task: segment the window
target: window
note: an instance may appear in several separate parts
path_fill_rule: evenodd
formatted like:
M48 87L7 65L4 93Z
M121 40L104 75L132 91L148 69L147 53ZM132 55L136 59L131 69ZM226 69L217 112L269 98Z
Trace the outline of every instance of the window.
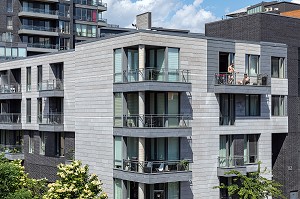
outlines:
M257 163L258 161L258 139L259 135L255 134L249 134L244 136L244 162L247 163Z
M260 116L260 95L246 95L245 98L246 96L245 103L245 116Z
M259 55L246 55L245 66L246 64L246 73L250 76L257 76L259 73Z
M65 156L65 136L64 132L62 132L54 134L56 135L56 155L61 157Z
M29 132L29 145L28 143L29 149L29 153L34 153L34 133L33 132Z
M7 16L7 29L9 30L13 30L13 24L12 17L11 16Z
M37 113L38 123L41 123L42 121L42 109L43 105L42 102L42 98L37 98Z
M26 121L27 123L31 123L31 99L29 98L27 99L26 100Z
M18 48L18 56L21 57L26 57L27 55L26 48Z
M115 49L114 52L114 82L122 82L122 70L123 72L122 65L122 49Z
M13 12L13 0L7 0L7 12Z
M63 21L59 21L59 32L62 33L66 34L70 34L70 22Z
M69 50L70 48L70 38L60 38L60 50Z
M37 70L38 72L37 76L38 90L42 90L42 65L38 65L40 66L37 66Z
M122 146L122 137L115 137L114 142L114 167L117 168L122 168L122 161L123 163L122 154L122 150L123 152L122 148L123 144Z
M0 47L0 59L5 59L5 47Z
M271 57L271 68L272 72L271 76L274 78L285 78L285 67L284 58L276 57Z
M122 125L123 117L122 119L123 113L123 108L122 104L123 100L122 97L122 93L115 93L114 96L114 126L119 127L123 126Z
M46 146L45 148L46 143L46 139L45 132L40 132L40 155L45 155L45 150Z
M283 96L276 95L272 96L272 116L284 116L286 115L285 110L286 110L285 105L286 97L284 96Z

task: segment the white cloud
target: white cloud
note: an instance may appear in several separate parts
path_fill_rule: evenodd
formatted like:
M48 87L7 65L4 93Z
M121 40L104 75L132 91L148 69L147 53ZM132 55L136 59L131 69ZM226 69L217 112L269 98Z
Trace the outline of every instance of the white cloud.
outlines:
M108 19L108 23L121 25L119 27L131 27L131 24L135 22L135 16L138 14L149 11L152 12L152 26L170 28L188 29L194 32L204 32L204 25L205 23L217 20L217 17L211 12L202 8L201 5L204 0L195 0L189 4L184 4L179 0L139 0L135 1L131 0L106 0L108 6L108 10L104 13L104 17Z
M300 0L292 0L291 2L300 4Z

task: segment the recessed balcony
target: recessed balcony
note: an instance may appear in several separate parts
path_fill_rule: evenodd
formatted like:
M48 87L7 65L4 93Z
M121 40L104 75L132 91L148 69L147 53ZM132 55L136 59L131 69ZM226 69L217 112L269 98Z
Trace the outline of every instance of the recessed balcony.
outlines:
M9 160L22 160L24 159L23 146L24 145L4 145L0 144L0 153L4 153L5 158L7 158Z
M38 115L39 130L42 131L46 131L59 132L64 130L64 114L62 113L52 113L48 114Z
M41 9L37 8L23 7L21 11L18 14L19 17L26 17L39 18L54 19L58 19L58 14L60 13L56 10L49 10Z
M236 170L240 172L245 175L250 172L254 172L258 170L258 156L256 155L249 155L251 156L244 157L244 156L224 157L218 157L218 172L217 170L218 176L221 176L230 177L234 175L227 175L226 173L232 170Z
M14 83L10 84L6 84L0 85L0 98L1 100L6 99L22 99L21 86L22 85L17 83Z
M97 25L102 27L106 27L107 25L107 19L101 18L99 18L98 21Z
M187 92L191 91L190 74L190 70L172 70L147 68L148 69L140 69L127 71L123 71L123 73L114 73L114 92L121 92L142 91L152 90L159 91L168 91Z
M161 161L147 161L127 160L123 159L123 166L120 168L115 168L113 174L115 178L143 183L150 184L171 182L188 181L192 179L192 173L189 169L190 160Z
M27 25L23 25L20 27L20 31L19 29L18 34L23 34L36 35L53 36L58 36L58 29L53 27L36 26Z
M146 115L134 115L119 117L114 117L114 135L116 136L118 135L134 137L184 137L192 135L192 129L190 125L190 120L192 120L192 117L188 115L156 115L148 114L150 115L144 114Z
M98 9L98 10L102 12L107 10L107 3L99 2L97 3Z
M22 128L21 119L21 113L1 113L0 116L0 129L14 130L18 130Z
M59 47L60 46L51 44L39 43L28 43L27 46L27 51L34 52L57 52L59 48Z
M248 82L243 78L239 80L238 79L235 73L216 73L215 75L214 92L217 93L248 94L270 94L271 92L271 87L268 81L268 76L266 75L258 74L257 77L250 77Z
M59 79L54 79L52 80L46 80L39 83L38 84L39 96L42 97L63 97L64 95L64 91L63 80Z

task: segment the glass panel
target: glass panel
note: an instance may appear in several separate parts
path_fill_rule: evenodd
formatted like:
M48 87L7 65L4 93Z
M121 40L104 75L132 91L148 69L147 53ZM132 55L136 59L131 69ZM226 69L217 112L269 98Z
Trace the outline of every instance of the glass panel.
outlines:
M226 140L227 136L225 135L220 135L220 145L219 154L220 158L219 159L219 163L220 167L222 167L226 166L226 148L227 138Z
M258 74L258 63L259 59L258 61L258 56L252 55L251 54L250 59L249 74L250 76L254 76Z
M260 102L259 97L261 96L257 95L250 95L250 116L259 116L260 114Z
M122 82L122 74L123 76L122 71L123 73L122 68L122 49L115 49L114 54L114 68L115 78L115 82Z
M168 138L168 160L179 160L179 138L173 137L175 138Z
M10 59L11 57L11 48L7 47L6 48L6 58Z
M18 57L18 48L12 48L12 58L14 58Z
M284 58L279 58L279 78L285 78L285 72L284 69L285 71L284 62Z
M127 137L127 158L129 159L133 159L137 160L138 156L138 138L132 137Z
M271 63L272 77L274 78L278 78L279 76L279 58L275 57L272 57L271 59Z
M130 116L132 115L137 116L139 113L139 108L138 93L128 93L127 96L127 102L128 116L127 125L131 127L137 127L138 125L139 120L135 117L131 118Z
M179 124L179 118L176 117L179 115L179 95L178 93L170 92L168 94L168 116L169 114L168 122L168 126L171 127L177 127Z
M26 99L26 121L27 123L31 123L31 99Z
M161 81L165 79L164 78L165 73L164 75L165 61L165 49L158 49L157 52L157 63L156 67L157 71L158 75L157 73L157 77L156 79Z
M123 150L121 149L123 148L122 145L122 137L115 137L114 142L114 163L115 168L122 168L122 161L123 163L122 152Z
M173 183L168 183L168 199L179 199L179 192L180 188L179 186L179 182L171 182Z
M123 199L122 188L122 180L118 179L115 179L114 182L114 199Z
M177 48L168 48L168 80L171 81L178 81L179 76L178 72L179 66L179 49Z
M123 107L122 102L123 102L122 98L122 94L120 93L115 93L114 98L114 126L122 126L122 121L123 111Z
M45 144L46 140L45 137L45 133L44 132L40 132L40 153L41 155L45 155L45 148L46 142Z
M165 160L165 138L157 138L157 160Z
M4 47L0 47L0 58L3 57L5 57L5 48Z
M128 78L127 76L129 82L133 81L137 81L138 79L138 73L139 75L137 68L138 70L138 50L128 50Z
M18 56L21 57L26 57L27 55L26 48L18 48Z

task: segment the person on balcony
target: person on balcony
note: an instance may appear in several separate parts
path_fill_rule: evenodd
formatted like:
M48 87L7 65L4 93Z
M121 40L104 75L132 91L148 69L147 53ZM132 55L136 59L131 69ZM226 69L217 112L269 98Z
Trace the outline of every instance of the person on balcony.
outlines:
M250 84L250 79L246 73L245 72L243 79L244 80L239 81L238 84L242 85L246 85Z
M235 72L234 65L232 62L228 67L228 74L229 72L228 79L228 84L233 84L234 82L234 74Z

